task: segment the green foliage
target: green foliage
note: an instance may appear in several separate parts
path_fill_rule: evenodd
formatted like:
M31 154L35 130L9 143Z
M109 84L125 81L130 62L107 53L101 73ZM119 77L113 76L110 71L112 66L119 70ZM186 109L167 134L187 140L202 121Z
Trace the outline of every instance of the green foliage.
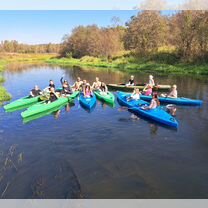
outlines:
M5 80L0 74L0 83L3 83Z
M7 101L9 101L11 99L11 95L8 93L7 92L5 88L1 86L0 87L0 102Z

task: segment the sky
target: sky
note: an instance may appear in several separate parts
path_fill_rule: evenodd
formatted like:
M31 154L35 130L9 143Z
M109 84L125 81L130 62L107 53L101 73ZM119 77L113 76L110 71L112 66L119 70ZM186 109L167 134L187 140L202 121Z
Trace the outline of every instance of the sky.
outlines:
M32 10L37 10L41 9L46 10L50 9L54 10L61 10L59 9L68 10L73 10L71 9L80 10L88 10L86 9L95 10L108 10L116 10L114 9L126 10L130 9L130 10L137 5L148 0L95 0L4 0L0 1L0 9L8 9L6 10L12 9L16 10L23 9L29 10L34 9ZM167 0L165 1L172 5L176 5L187 0ZM203 0L199 0L197 1L201 1Z
M84 25L97 24L102 27L103 26L108 26L112 24L111 20L114 15L120 18L123 24L133 15L134 15L138 12L132 10L124 11L117 10L113 11L111 10L103 11L77 11L71 10L73 11L0 11L0 40L16 40L23 43L33 44L42 43L47 43L51 42L59 44L65 34L69 34L73 28L79 25Z
M112 17L119 17L123 25L129 20L131 16L135 15L139 12L135 10L77 10L71 10L67 11L0 11L0 41L5 40L16 40L21 43L31 44L50 43L48 42L57 43L61 43L62 39L65 34L70 34L73 28L80 25L87 25L96 24L101 27L104 27L112 25ZM169 14L170 12L167 11L163 13Z

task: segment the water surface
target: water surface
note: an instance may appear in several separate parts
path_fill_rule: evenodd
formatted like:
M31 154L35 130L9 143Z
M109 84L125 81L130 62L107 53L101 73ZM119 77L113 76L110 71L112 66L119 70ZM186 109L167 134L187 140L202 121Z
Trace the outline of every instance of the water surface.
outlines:
M208 109L207 105L208 99L208 84L206 80L195 77L175 76L155 76L158 82L164 84L177 84L180 96L201 99L205 102L202 107L177 107L176 118L179 122L179 130L166 128L155 123L136 117L116 103L114 108L98 102L92 114L87 112L76 101L74 106L67 110L63 108L59 114L46 116L26 124L21 120L20 111L6 114L1 106L0 111L0 197L5 198L208 198L208 167L207 163L208 153ZM22 66L11 66L5 74L6 81L5 86L15 99L27 95L29 90L37 83L43 89L47 84L49 79L53 79L58 87L60 84L59 79L64 74L66 79L72 84L78 76L91 82L98 76L107 83L118 83L128 79L130 74L106 69L101 70L39 66ZM136 79L144 83L148 78L148 74L134 73Z

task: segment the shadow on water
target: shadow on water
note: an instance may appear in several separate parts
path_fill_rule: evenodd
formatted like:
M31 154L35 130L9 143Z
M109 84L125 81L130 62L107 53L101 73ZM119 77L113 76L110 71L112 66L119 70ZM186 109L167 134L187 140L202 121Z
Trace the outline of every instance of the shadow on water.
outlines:
M66 112L69 112L71 108L72 107L76 105L73 103L69 103L64 105L63 105L51 110L50 110L37 114L23 119L23 123L26 124L38 119L48 116L52 116L51 115L56 119L58 119L60 117L61 111L64 108Z

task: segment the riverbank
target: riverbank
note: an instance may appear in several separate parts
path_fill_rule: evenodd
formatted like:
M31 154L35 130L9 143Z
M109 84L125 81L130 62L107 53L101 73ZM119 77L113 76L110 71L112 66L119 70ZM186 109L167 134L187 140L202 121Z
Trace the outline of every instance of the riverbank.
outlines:
M110 60L105 59L86 56L80 59L70 58L61 58L56 54L29 54L7 53L2 53L0 56L0 88L1 86L0 95L0 102L8 100L11 98L10 94L6 91L2 85L4 79L2 73L6 68L10 64L16 63L29 64L46 64L66 66L94 67L102 69L103 68L108 68L122 71L137 72L143 72L155 74L181 74L188 75L186 74L199 75L208 75L208 63L181 63L177 57L173 54L167 53L158 54L149 58L135 58L130 56L113 58Z
M26 54L8 53L1 53L0 56L0 103L11 99L11 96L2 85L5 80L4 79L2 73L3 75L3 72L9 64L15 63L32 64L41 64L46 63L49 59L57 57L57 54Z
M84 57L80 59L68 58L52 58L48 60L46 60L46 63L50 64L54 64L67 66L68 65L73 66L88 67L109 68L121 70L125 71L136 72L140 71L142 72L164 74L166 73L170 74L189 74L204 75L208 75L208 63L201 63L203 64L195 63L182 63L178 62L172 63L168 63L168 61L164 61L151 60L143 59L137 60L133 58L119 58L109 61L103 59L91 57ZM172 62L174 61L169 61Z

